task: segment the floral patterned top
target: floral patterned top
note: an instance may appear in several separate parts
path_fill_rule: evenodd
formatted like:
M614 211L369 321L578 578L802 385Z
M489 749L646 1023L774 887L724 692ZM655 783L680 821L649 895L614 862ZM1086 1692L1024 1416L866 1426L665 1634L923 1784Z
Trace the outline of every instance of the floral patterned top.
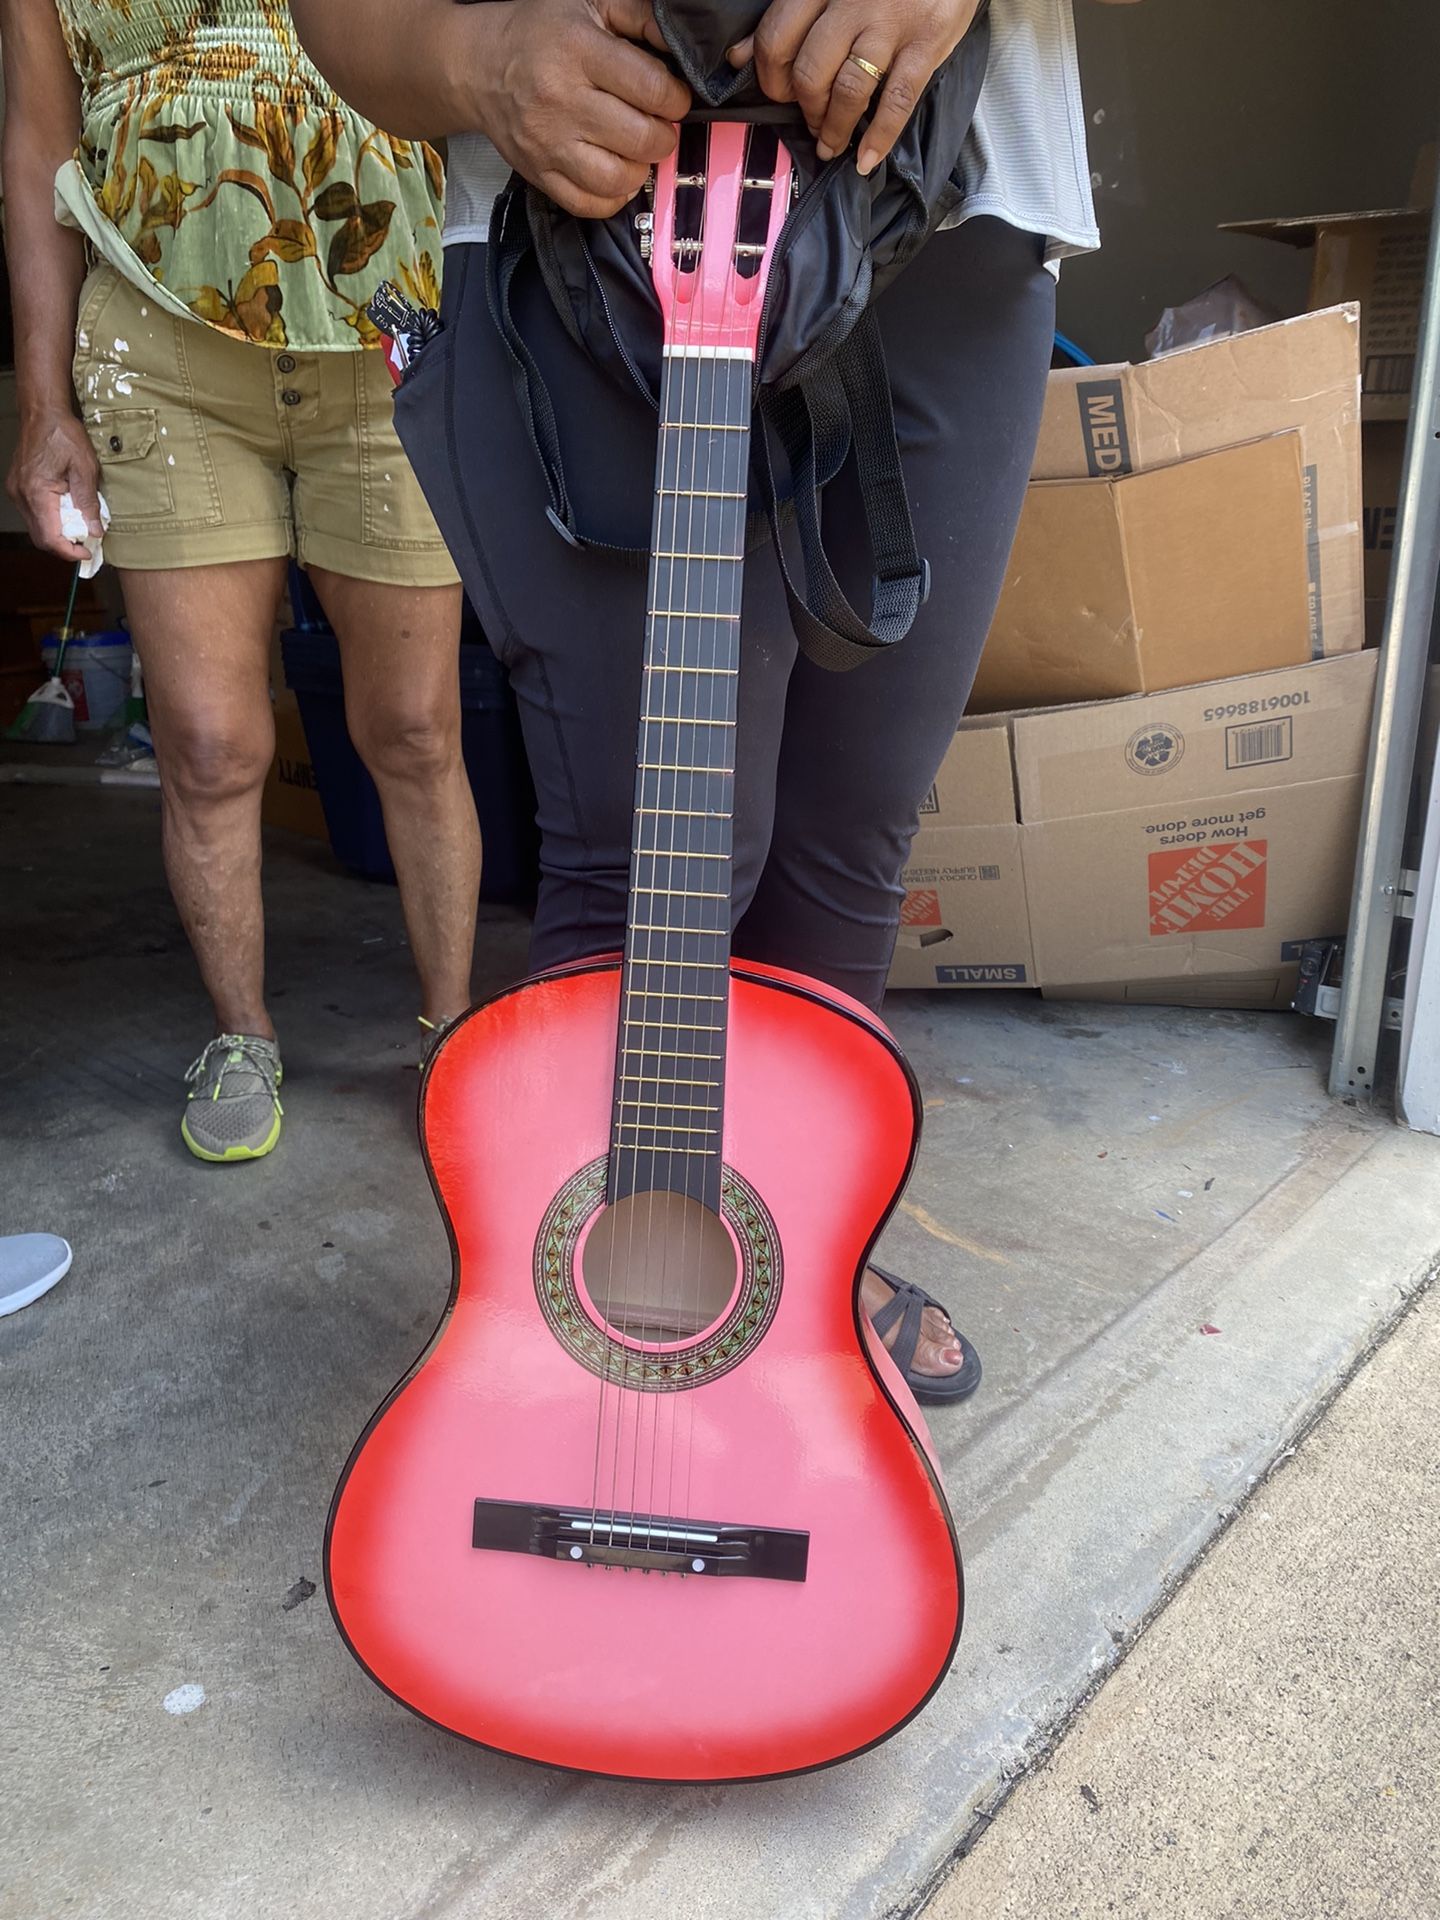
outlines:
M77 221L127 275L158 284L166 304L233 336L267 346L312 351L375 345L379 339L363 308L382 279L393 279L420 305L437 307L444 173L434 149L383 134L343 104L305 55L282 0L56 0L67 44L83 86L82 134L72 173L93 200ZM62 180L56 198L69 205Z

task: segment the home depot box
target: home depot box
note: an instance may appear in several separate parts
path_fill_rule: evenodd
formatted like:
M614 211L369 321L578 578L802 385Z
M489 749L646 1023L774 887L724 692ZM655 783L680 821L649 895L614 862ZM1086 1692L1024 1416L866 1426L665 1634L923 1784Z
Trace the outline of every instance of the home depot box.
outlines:
M1033 482L1029 488L999 605L983 652L970 705L977 712L1113 697L1308 661L1312 654L1300 435L1290 432L1140 473L1087 480Z
M1368 645L1378 645L1381 635L1390 579L1407 432L1405 423L1380 421L1367 423L1363 431L1363 523L1366 638Z
M1343 932L1347 917L1377 656L1368 651L1295 669L1099 705L1016 717L1012 728L1035 973L1049 995L1219 1006L1288 1005L1300 942Z
M322 840L329 839L303 726L294 695L282 687L274 697L276 751L262 795L262 822Z
M1360 542L1359 309L1350 304L1175 352L1152 362L1059 370L1051 373L1033 473L1036 479L1072 479L1139 472L1287 430L1300 433L1310 600L1310 651L1313 658L1358 650L1363 638Z
M889 982L892 987L981 986L1027 986L1034 982L1009 733L1004 722L960 730L921 812L921 822L903 878L906 894Z

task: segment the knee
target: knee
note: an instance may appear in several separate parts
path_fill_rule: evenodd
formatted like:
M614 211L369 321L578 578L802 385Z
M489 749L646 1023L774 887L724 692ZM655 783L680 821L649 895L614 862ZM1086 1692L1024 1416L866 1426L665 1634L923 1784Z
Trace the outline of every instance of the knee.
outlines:
M447 776L461 763L459 713L437 705L409 703L350 717L350 729L355 746L377 784L431 785Z
M161 771L169 799L187 808L212 807L252 796L263 786L273 754L273 728L193 716L166 726L156 748Z

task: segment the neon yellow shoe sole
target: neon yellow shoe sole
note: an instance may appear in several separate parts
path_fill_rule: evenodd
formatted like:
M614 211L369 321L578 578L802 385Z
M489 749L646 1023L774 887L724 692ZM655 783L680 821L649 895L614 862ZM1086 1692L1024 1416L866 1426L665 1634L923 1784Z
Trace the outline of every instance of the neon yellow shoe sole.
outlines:
M282 1127L282 1115L277 1111L270 1132L259 1146L236 1145L219 1152L206 1149L197 1143L190 1132L188 1112L182 1119L181 1128L182 1138L192 1155L205 1162L214 1164L233 1163L257 1160L271 1153L278 1143Z

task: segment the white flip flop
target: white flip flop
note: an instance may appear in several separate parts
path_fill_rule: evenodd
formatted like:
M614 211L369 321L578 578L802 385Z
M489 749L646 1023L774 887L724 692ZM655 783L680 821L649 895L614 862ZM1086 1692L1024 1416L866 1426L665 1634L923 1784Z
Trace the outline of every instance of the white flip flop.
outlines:
M0 1318L15 1312L36 1301L58 1283L70 1269L73 1257L71 1246L60 1236L46 1232L0 1236Z

